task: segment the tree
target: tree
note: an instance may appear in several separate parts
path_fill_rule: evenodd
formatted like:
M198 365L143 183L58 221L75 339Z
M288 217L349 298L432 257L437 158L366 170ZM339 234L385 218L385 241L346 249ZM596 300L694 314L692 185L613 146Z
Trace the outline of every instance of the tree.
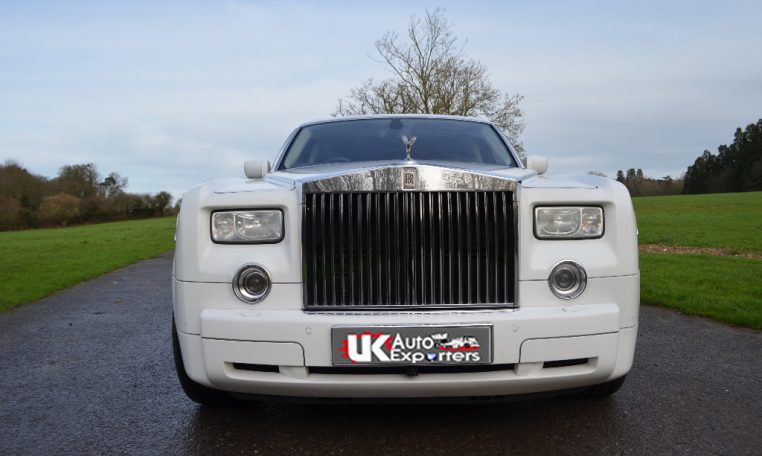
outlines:
M161 191L152 198L152 205L157 216L165 215L166 210L170 205L173 198L171 194L165 191Z
M629 170L628 168L626 175L625 182L629 183L630 182L635 182L636 178L636 172L634 168L630 168Z
M50 190L49 180L44 177L32 174L17 162L13 160L8 160L2 165L0 165L0 194L9 196L18 200L22 208L36 210L43 198Z
M18 200L12 197L0 194L0 230L9 230L18 228L20 225L20 212L21 206Z
M111 198L124 191L122 190L127 187L128 181L127 177L123 177L119 174L115 172L111 172L103 181L98 184L101 191L102 197Z
M719 146L717 156L706 150L686 170L685 177L684 193L708 193L749 191L762 190L762 118L755 123L750 124L744 129L738 128L735 133L733 144Z
M661 179L656 179L645 176L642 169L629 168L626 173L621 170L617 170L617 181L623 183L627 188L631 196L673 195L682 193L683 189L683 177L675 179L670 176L666 176Z
M92 162L87 164L67 165L60 168L58 177L55 180L59 190L61 192L81 198L92 196L96 193L99 176L96 166Z
M38 216L41 223L55 225L61 225L65 226L75 219L79 214L80 199L72 195L64 193L59 194L45 197L42 201L38 212Z
M477 60L468 58L463 51L464 45L453 35L452 24L445 19L443 9L437 8L432 12L427 10L424 19L411 16L407 31L407 41L402 41L395 31L386 32L374 45L382 61L392 74L391 78L379 82L369 79L360 86L351 90L348 97L339 99L334 116L392 113L418 113L486 117L501 129L519 153L523 154L523 146L518 138L524 129L523 110L518 106L523 98L520 94L509 95L494 87L489 79L486 67Z

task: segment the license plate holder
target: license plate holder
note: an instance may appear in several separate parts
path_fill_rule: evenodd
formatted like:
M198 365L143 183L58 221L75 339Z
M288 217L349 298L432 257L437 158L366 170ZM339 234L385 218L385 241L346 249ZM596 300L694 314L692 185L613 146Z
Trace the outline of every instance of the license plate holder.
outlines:
M332 364L336 366L389 365L403 366L424 365L463 365L490 364L492 360L492 326L487 324L457 326L371 326L333 327L331 332Z

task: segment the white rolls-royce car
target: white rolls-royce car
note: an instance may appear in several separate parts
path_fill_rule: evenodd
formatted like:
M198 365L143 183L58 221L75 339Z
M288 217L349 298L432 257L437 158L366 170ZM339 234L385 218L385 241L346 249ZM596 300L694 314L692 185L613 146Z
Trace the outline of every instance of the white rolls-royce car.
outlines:
M208 405L228 404L234 399L275 397L384 399L510 397L543 393L604 397L618 391L631 367L636 343L639 306L639 274L635 215L627 189L617 181L590 175L546 176L547 160L530 155L523 164L502 133L490 123L469 118L415 115L392 115L332 119L303 124L289 136L273 165L263 160L244 163L245 179L211 181L186 192L178 219L173 275L174 315L172 333L177 374L189 399Z

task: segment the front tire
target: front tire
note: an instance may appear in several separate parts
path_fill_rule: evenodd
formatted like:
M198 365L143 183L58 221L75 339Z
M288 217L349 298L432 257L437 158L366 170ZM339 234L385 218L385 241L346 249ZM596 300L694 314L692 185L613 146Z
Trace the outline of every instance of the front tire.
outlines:
M179 342L174 316L172 322L172 338L174 362L178 379L183 390L189 399L203 406L222 407L236 405L235 399L226 392L210 388L193 381L187 374L185 369Z

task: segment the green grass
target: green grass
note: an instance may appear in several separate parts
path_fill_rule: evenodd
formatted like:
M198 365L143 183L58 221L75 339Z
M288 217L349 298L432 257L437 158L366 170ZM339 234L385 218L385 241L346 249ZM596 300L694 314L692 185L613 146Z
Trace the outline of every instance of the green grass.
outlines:
M646 304L654 304L679 310L685 313L707 317L737 325L758 329L762 329L762 261L744 258L699 255L641 254L641 303Z
M42 229L0 233L0 311L37 299L113 270L141 260L157 256L174 248L173 240L175 217L160 218L53 229Z
M746 327L762 329L762 261L740 257L675 254L644 254L640 254L641 266L641 302L651 304L677 309L685 313L703 316ZM727 249L732 253L762 253L762 192L734 193L633 198L638 222L640 244L662 244L676 246L720 248Z
M727 248L739 253L744 252L762 253L762 192L751 192L747 193L732 193L701 195L687 195L633 198L639 230L639 240L641 244L661 244L694 247L712 247Z

